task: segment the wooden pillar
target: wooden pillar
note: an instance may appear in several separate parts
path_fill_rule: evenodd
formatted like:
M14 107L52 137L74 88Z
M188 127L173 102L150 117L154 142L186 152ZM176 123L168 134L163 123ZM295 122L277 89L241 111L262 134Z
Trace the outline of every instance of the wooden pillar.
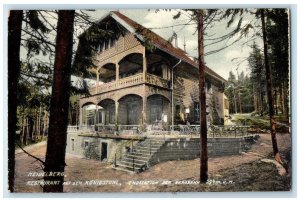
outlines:
M120 64L116 63L116 82L120 81L119 80L119 65Z
M99 78L99 73L98 68L96 74L97 78L96 89L96 95L98 92Z
M82 126L83 124L83 108L84 107L80 106L80 112L79 116L80 120L80 124L78 125Z
M115 101L115 130L118 131L118 108L119 104L118 101Z
M146 48L144 48L143 51L143 80L145 83L146 79L147 67L146 52Z
M96 126L98 119L98 105L96 105L95 113L94 118L94 125Z
M142 114L142 123L143 125L146 124L147 109L147 98L145 94L143 97L143 107L142 111L143 109Z

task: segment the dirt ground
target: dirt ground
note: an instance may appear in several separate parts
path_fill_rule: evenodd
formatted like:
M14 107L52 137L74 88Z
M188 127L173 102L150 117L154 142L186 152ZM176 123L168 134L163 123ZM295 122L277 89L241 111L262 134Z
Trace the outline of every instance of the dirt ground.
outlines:
M90 160L67 154L66 161L65 180L67 183L64 187L64 192L161 192L214 191L286 191L290 190L290 174L280 175L275 164L263 161L262 159L272 159L272 148L270 134L260 134L260 137L254 145L246 152L239 155L209 158L209 180L207 184L199 184L199 159L191 160L173 161L163 162L154 166L143 172L138 174L132 174L112 169L112 165L94 160ZM15 192L42 192L41 186L32 182L42 180L42 177L34 176L29 176L33 173L38 174L42 172L40 163L20 150L16 150L16 171ZM290 134L277 134L278 144L283 160L290 162L291 146L291 139ZM46 148L45 143L41 143L28 147L26 151L44 160Z

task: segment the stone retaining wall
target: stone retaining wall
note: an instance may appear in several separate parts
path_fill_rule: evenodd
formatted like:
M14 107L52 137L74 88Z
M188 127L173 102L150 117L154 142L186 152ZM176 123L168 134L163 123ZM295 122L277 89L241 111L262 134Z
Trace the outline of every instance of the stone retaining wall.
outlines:
M193 139L186 138L181 139L171 140L166 140L165 144L153 155L149 162L149 166L156 164L160 162L172 160L188 160L198 158L200 157L200 142L199 138L191 138ZM210 157L221 156L236 155L250 148L256 137L253 136L245 138L208 138L208 156Z
M131 147L132 140L109 137L93 137L93 135L72 132L68 134L66 152L70 154L78 155L82 157L98 160L101 160L101 155L103 143L106 143L107 147L107 158L102 160L112 163L114 163L116 153L117 160L119 160L126 150L126 147ZM153 154L149 162L149 166L163 161L174 160L185 160L199 158L200 156L200 142L199 138L182 138L178 139L160 139L165 142L157 152ZM252 136L245 138L208 138L208 153L209 157L219 156L234 155L238 154L250 148L256 137ZM137 140L132 143L135 144L139 141Z

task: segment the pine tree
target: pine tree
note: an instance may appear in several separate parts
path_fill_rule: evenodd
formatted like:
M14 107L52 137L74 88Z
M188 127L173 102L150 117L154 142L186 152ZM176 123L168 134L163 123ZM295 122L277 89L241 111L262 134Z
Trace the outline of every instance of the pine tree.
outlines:
M52 93L50 109L49 136L48 136L46 156L44 172L46 173L55 172L63 173L65 168L65 155L68 119L68 112L70 93L69 95L70 85L70 79L72 55L73 39L74 22L75 10L70 10L66 11L60 10L58 14L57 31L55 54L54 74L53 78ZM45 175L44 180L47 181L58 181L58 185L45 185L43 188L44 192L63 192L64 175L52 176Z
M282 164L281 159L278 148L276 136L276 124L274 116L274 104L272 92L273 92L273 87L272 82L271 71L269 63L268 48L267 34L266 29L265 17L265 13L264 9L260 9L259 12L261 20L262 26L263 41L264 47L264 57L266 74L267 88L268 103L269 111L270 126L271 132L271 137L273 149L273 152L276 160Z
M17 104L16 96L17 94L18 82L20 71L20 53L21 35L21 31L23 14L23 10L11 10L8 23L8 182L9 186L8 189L12 192L14 192L15 162L15 152L16 132L17 116L16 118Z

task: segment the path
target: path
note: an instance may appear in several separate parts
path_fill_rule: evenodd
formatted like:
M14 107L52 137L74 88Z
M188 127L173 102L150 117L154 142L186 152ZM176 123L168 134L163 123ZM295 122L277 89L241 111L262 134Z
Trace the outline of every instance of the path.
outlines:
M163 191L160 186L159 190L157 185L151 185L151 182L156 181L169 180L174 181L190 179L199 179L199 159L192 160L163 162L152 167L146 171L138 174L130 174L120 171L113 170L109 164L94 160L89 160L70 155L66 155L66 181L79 181L84 184L74 186L70 185L64 188L64 192L125 192L158 191ZM271 140L269 134L261 134L258 140L248 152L233 156L209 158L209 176L212 178L220 176L223 171L227 169L234 169L239 166L255 162L263 158L269 158L272 151ZM39 163L24 153L23 152L16 154L16 192L40 192L43 190L38 186L29 186L25 184L31 180L38 180L42 177L32 177L28 176L28 173L33 172L41 172L41 168ZM286 150L289 150L291 146L290 134L278 134L277 136L279 148ZM46 148L45 144L41 144L37 146L28 147L27 151L36 156L43 159L45 154ZM117 181L117 185L113 184L84 185L85 181L92 182L89 180L99 180L104 183L114 183L110 181L113 180ZM134 185L129 182L144 182L148 180L150 184L146 185ZM102 180L110 180L105 182Z

